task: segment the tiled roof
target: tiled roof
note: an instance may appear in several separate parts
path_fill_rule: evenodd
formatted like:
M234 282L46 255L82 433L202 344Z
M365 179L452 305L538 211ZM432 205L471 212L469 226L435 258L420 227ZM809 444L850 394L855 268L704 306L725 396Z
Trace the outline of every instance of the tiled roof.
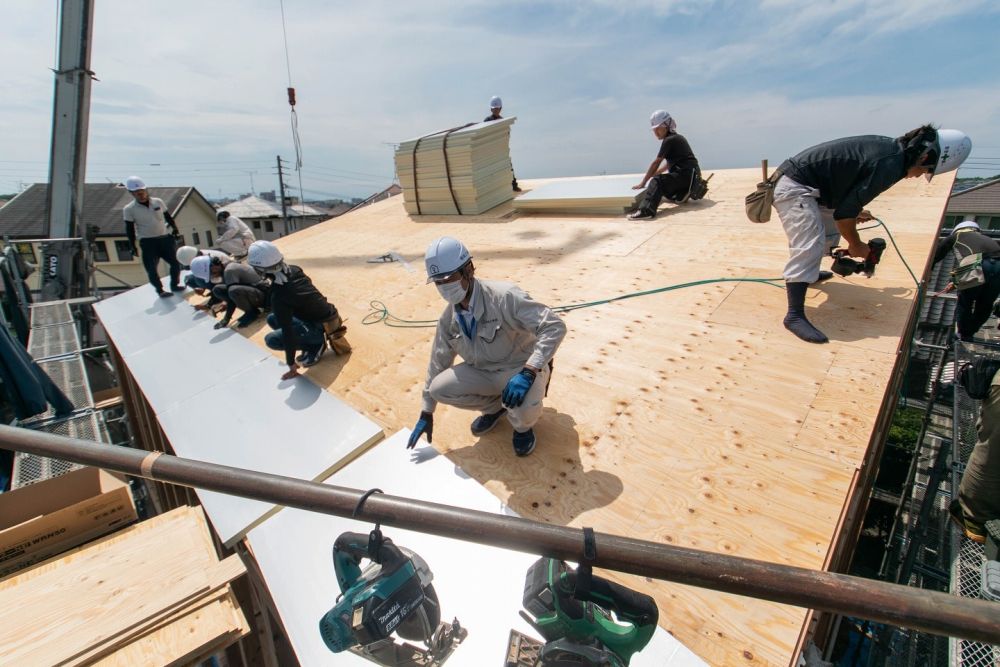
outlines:
M282 218L282 212L280 204L268 201L255 196L250 196L223 206L219 210L225 210L242 219L273 218ZM325 213L309 205L296 204L287 206L287 213L290 218L297 217L325 216Z
M952 195L947 206L947 213L952 214L970 213L975 214L995 214L1000 215L1000 178Z
M43 236L48 192L48 183L35 183L0 209L0 233L15 238L35 238ZM85 184L84 197L84 209L81 218L81 225L96 225L99 229L98 236L124 236L124 226L121 209L133 199L128 191L119 185L110 183ZM163 200L172 214L176 214L191 195L204 199L196 189L191 187L150 187L149 194Z

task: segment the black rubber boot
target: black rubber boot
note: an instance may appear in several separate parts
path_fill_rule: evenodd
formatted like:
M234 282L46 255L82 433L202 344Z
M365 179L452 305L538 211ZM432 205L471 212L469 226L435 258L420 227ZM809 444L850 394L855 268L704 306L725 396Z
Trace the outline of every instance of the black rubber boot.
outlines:
M804 304L808 283L800 282L786 283L786 289L788 304L788 312L783 321L784 327L801 339L813 343L828 343L828 337L820 331L809 322L804 313Z
M832 279L833 275L834 275L832 271L821 270L816 281L812 284L816 284Z

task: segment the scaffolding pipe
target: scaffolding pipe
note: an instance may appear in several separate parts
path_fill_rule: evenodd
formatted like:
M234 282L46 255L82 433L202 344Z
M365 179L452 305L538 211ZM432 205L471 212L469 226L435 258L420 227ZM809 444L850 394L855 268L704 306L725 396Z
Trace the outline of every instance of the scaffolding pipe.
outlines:
M937 634L1000 644L1000 605L873 580L679 547L596 532L596 558L589 560L596 567L803 607L848 615ZM204 489L347 518L354 516L364 490L355 490L162 454L112 446L13 427L0 424L0 443L4 448L99 467L149 479ZM383 494L370 495L355 518L439 536L577 562L585 562L584 530Z

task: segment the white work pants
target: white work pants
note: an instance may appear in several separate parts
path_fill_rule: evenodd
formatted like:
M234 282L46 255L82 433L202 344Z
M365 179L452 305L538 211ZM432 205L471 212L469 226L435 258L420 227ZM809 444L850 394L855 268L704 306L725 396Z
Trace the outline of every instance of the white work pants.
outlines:
M444 370L433 379L428 389L432 398L441 403L467 409L477 410L484 414L498 412L502 407L500 396L510 378L520 372L521 367L511 370L486 371L475 368L463 362ZM547 364L537 375L521 406L514 408L507 408L507 417L516 432L524 432L532 428L542 414L543 399L550 372Z
M832 209L820 206L818 202L819 193L817 189L803 185L786 176L781 176L775 187L773 203L788 239L790 257L783 274L786 281L812 283L818 279L822 258L828 255L830 249L839 243L840 236L835 223Z

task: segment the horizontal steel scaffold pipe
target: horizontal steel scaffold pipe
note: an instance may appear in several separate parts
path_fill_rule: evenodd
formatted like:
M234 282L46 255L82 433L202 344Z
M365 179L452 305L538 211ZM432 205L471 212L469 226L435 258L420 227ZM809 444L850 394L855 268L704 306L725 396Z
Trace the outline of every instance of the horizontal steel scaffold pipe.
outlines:
M597 557L591 562L597 567L797 606L858 617L942 635L1000 644L1000 604L965 598L873 580L679 547L595 532ZM342 517L351 517L365 491L327 485L282 476L116 446L109 446L0 424L0 445L7 449L99 467L149 479L234 495ZM525 519L376 493L367 499L356 518L439 536L577 562L585 561L583 530Z

